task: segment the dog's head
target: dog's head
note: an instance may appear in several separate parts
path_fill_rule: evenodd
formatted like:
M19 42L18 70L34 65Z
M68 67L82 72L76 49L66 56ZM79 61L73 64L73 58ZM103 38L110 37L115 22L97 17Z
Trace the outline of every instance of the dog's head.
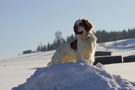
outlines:
M85 19L80 19L76 20L76 21L73 28L74 28L74 31L76 35L86 35L91 32L92 32L93 25L87 20Z

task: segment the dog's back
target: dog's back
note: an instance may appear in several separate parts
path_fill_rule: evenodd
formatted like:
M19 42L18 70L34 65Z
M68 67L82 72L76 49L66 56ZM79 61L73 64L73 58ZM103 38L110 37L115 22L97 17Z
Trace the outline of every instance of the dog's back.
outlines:
M63 63L72 62L76 62L76 52L72 49L70 44L72 43L68 43L68 44L63 45L58 48L52 57L51 63L50 61L47 66L49 66L54 64Z

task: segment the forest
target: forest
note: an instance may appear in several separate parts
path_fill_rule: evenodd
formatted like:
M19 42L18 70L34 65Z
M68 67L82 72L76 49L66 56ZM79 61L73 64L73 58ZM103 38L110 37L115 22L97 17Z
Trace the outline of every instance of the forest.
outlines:
M135 38L135 28L131 29L118 31L110 31L102 30L98 30L95 32L94 33L97 38L97 43L101 43L110 41L114 41L124 39ZM43 51L41 52L45 51L54 50L58 48L58 47L62 45L70 42L76 39L76 36L72 34L72 35L66 37L66 38L65 40L62 36L62 32L61 31L57 31L56 33L55 31L55 38L53 42L54 43L49 43L46 45L42 45L42 43L39 44L37 48L37 51Z

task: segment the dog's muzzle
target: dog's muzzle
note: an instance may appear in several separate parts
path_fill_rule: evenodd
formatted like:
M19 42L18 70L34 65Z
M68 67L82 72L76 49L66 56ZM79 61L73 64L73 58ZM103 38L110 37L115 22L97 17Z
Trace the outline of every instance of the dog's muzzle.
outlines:
M83 33L83 31L79 32L78 30L78 26L75 25L74 27L74 31L76 35L79 35Z

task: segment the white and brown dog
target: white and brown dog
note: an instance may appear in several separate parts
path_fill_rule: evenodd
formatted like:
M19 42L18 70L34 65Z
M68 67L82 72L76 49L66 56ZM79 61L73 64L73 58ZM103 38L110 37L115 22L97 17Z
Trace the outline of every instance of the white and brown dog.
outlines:
M84 59L88 60L90 64L93 64L95 60L94 54L95 56L96 42L97 38L96 37L93 33L92 30L93 26L88 20L84 19L80 19L76 20L76 21L73 28L74 28L74 31L77 36L77 40L74 40L74 41L64 45L58 48L54 54L52 58L51 62L48 63L48 66L55 64L61 63L74 62L79 62L83 59Z

